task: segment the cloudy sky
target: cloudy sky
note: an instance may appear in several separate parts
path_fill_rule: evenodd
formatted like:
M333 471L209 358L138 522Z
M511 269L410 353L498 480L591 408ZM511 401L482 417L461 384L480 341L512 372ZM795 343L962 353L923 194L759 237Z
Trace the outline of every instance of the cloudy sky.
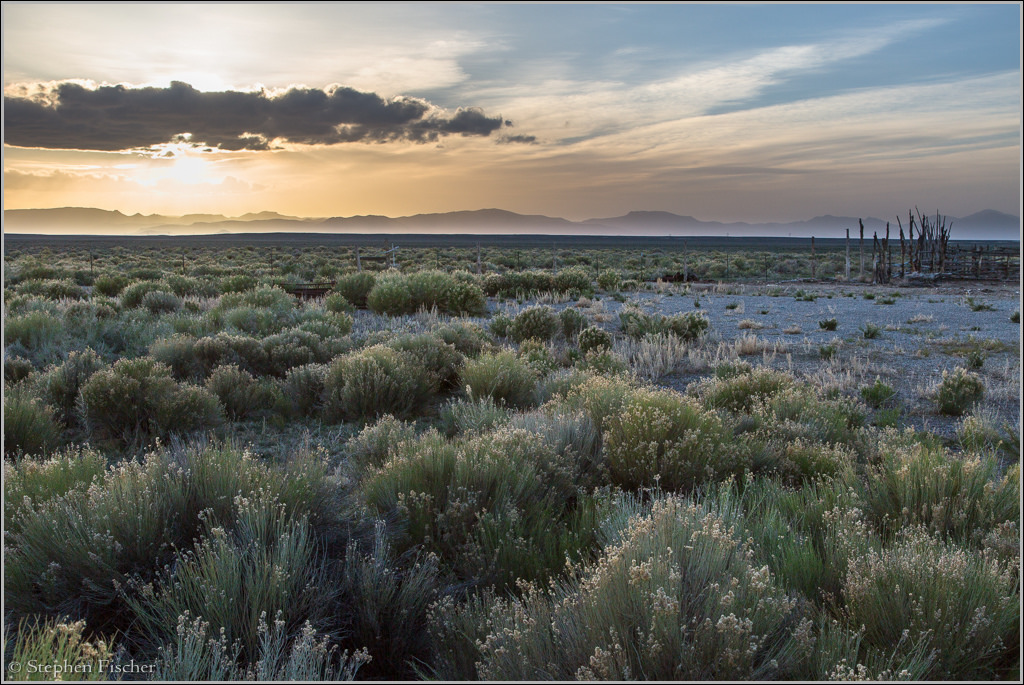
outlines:
M622 215L632 210L661 210L721 221L789 221L829 214L891 218L915 205L960 217L987 208L1019 215L1021 179L1021 9L1017 3L989 5L523 5L519 4L73 5L4 3L4 209L73 206L168 214L205 212L235 215L268 210L298 216L404 215L491 207L576 219Z

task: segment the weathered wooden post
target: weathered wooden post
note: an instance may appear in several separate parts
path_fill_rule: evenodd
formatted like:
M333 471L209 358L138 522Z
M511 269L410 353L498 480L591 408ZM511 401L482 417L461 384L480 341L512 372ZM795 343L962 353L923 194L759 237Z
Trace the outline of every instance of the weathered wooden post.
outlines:
M850 276L850 268L851 264L850 259L850 229L846 228L846 246L845 269L845 281L849 282Z
M901 280L905 275L905 246L904 242L905 238L902 225L898 215L897 217L898 223L900 230L901 263L900 276Z
M877 262L878 240L877 232L875 232L873 236L872 251L872 283L878 283L878 266Z
M356 264L358 273L362 271L361 262L360 251L360 247L357 245L355 249Z
M482 266L481 251L481 247L479 243L477 245L477 275L482 274Z
M816 267L815 244L815 238L812 234L811 239L811 275L812 279L816 279Z
M892 276L891 260L890 233L890 223L886 222L886 236L884 242L884 247L885 255L884 255L886 267L886 283L890 283Z
M859 218L860 234L860 238L859 245L860 255L859 259L860 263L859 276L859 280L864 281L864 248L863 244L864 240L864 230L863 221Z

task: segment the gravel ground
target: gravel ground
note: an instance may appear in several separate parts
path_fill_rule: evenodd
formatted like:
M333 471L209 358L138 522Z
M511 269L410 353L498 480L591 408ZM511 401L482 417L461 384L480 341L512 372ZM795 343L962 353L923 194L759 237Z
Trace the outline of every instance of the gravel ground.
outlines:
M1020 285L945 284L931 287L866 286L858 284L803 283L778 285L712 285L669 286L662 292L622 293L626 303L635 303L647 310L667 315L695 311L707 314L712 330L703 345L715 346L753 334L767 347L781 343L784 351L747 357L752 363L766 363L812 380L846 374L848 384L867 385L877 376L896 389L905 411L904 424L952 439L959 419L938 415L928 393L941 381L943 371L966 365L965 356L970 349L980 349L985 356L982 368L975 371L983 378L987 392L982 408L1019 427L1021 414L1020 324L1011 322L1010 316L1021 309ZM660 383L680 390L709 371L683 368L676 374L662 379ZM616 313L625 304L599 294L610 331L618 328ZM823 361L820 346L835 345L838 351L832 361ZM878 338L865 339L863 329L869 323L882 328ZM819 321L835 318L838 323L836 331L821 330ZM740 328L742 321L754 321L761 329ZM993 308L974 311L967 300ZM814 295L813 302L796 298L797 293ZM558 310L573 303L555 305Z

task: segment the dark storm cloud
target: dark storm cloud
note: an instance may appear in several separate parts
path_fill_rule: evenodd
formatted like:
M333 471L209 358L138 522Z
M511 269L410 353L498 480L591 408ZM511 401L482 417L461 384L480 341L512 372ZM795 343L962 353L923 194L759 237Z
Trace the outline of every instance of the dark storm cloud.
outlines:
M513 144L517 143L526 144L536 144L537 140L536 136L530 135L511 135L507 136L503 136L497 139L497 142L507 144Z
M229 150L266 150L275 139L295 143L328 145L347 142L382 142L404 140L428 143L446 135L487 136L508 123L499 116L489 117L477 108L458 109L454 115L443 116L427 102L412 98L385 99L377 95L342 86L329 90L295 87L274 98L263 92L200 92L187 83L173 82L166 88L130 88L122 85L87 88L74 82L59 83L47 98L5 96L5 143L13 146L111 151L146 147L181 140L182 134L189 134L191 143Z

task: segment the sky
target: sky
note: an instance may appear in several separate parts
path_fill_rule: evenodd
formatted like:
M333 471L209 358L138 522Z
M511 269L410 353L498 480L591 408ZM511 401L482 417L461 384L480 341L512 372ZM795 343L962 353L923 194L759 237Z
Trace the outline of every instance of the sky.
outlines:
M1019 4L462 4L41 4L3 3L4 129L4 209L86 206L144 214L279 212L290 216L406 215L489 208L572 219L619 216L635 210L664 211L716 221L797 221L825 214L893 218L915 205L959 217L989 208L1019 216L1021 201L1021 9Z

